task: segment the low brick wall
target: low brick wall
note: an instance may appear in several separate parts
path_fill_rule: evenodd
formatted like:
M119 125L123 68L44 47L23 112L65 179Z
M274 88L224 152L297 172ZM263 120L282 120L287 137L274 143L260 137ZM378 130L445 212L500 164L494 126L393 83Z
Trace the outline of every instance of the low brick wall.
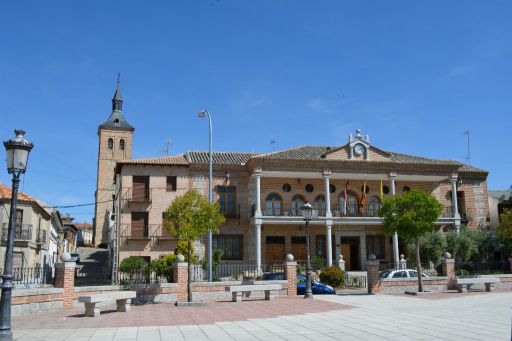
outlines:
M61 310L63 307L63 298L64 288L49 288L17 289L12 291L12 301L11 312L12 316L16 316L24 314L36 312L53 311Z
M226 281L224 282L200 282L192 283L192 290L193 300L205 300L210 301L227 299L231 299L231 293L225 291L225 287L231 285L241 285L242 281ZM272 280L270 281L255 281L254 284L279 284L282 286L282 290L272 292L273 295L282 296L286 296L288 293L288 280ZM243 294L247 297L264 298L264 291L254 291L249 295Z
M403 293L406 291L418 291L418 283L417 279L405 279L407 280L396 278L386 278L380 280L379 285L379 293ZM423 287L424 291L433 291L433 292L445 290L447 289L447 277L431 277L429 278L423 278Z

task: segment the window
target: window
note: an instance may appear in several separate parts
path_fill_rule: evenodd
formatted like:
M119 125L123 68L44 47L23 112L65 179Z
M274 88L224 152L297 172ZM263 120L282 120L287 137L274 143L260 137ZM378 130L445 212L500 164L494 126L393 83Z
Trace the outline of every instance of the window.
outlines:
M378 217L378 215L380 207L380 202L379 198L375 196L371 196L366 206L366 212L369 217Z
M266 198L266 202L265 215L272 216L278 216L282 215L282 200L281 196L275 193L271 193L273 194L269 194Z
M318 215L321 216L325 216L326 209L325 200L325 196L322 194L315 196L315 206L314 208L318 210Z
M307 184L305 187L306 192L310 193L314 191L314 186L311 184Z
M113 149L113 143L114 145L113 141L113 140L114 139L110 138L108 140L108 149L111 150Z
M223 212L226 217L230 218L234 218L237 216L236 203L236 186L218 186L217 191L219 195L220 211Z
M323 235L317 235L316 238L316 256L317 256L325 258L325 236Z
M301 207L305 202L305 198L301 195L297 195L299 194L292 196L292 215L297 216L301 216L302 214Z
M243 235L226 235L220 234L218 235L213 235L212 244L212 249L219 249L223 251L222 260L242 260L243 258L242 250L243 250Z
M133 183L132 196L132 200L136 201L140 200L144 201L149 199L149 176L133 176L132 183Z
M126 150L125 149L125 143L124 139L121 139L119 145L119 149L122 151Z
M393 278L407 278L407 274L406 271L399 271L395 273L394 273L392 277Z
M383 192L384 194L388 194L390 190L390 189L387 185L383 185Z
M345 201L345 192L341 193L339 197L340 207L340 215L357 215L358 213L358 202L356 197L354 193L350 192L347 192L347 200Z
M329 187L330 194L331 193L335 193L336 191L336 186L334 184L330 184Z
M367 256L368 258L371 253L375 255L377 259L381 259L385 258L385 236L383 235L376 235L372 236L367 234L366 239Z
M169 232L167 229L167 220L165 216L165 213L167 212L162 212L162 222L161 233L161 237L168 238L173 238L173 237Z
M285 184L283 184L282 189L285 192L290 192L291 190L291 185L287 183Z
M403 187L403 192L407 192L410 191L410 187L406 185L406 186Z
M367 184L365 188L365 185L364 185L362 186L361 187L361 191L362 193L364 189L365 191L365 192L367 195L370 191L369 185L368 187Z
M166 191L169 192L173 192L177 190L177 177L175 176L167 176L166 181Z

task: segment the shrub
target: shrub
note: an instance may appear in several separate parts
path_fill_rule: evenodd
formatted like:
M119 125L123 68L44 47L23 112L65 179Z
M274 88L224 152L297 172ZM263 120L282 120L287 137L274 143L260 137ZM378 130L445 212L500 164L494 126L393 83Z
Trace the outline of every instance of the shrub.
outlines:
M152 269L158 277L164 277L167 281L167 282L171 283L173 279L172 276L173 272L173 266L172 266L176 259L176 255L172 254L169 254L159 259L152 261L151 266Z
M423 263L427 263L432 262L436 266L440 265L443 254L447 250L447 245L446 240L443 234L439 232L433 232L431 233L426 233L424 236L420 237L420 251L421 259ZM408 242L408 248L409 260L415 261L415 244L413 239Z
M333 287L342 287L344 284L345 278L345 274L339 267L335 266L332 266L324 268L320 274L320 281L325 284L327 284Z
M470 274L468 270L463 269L459 269L456 273L457 276L468 276Z
M473 231L469 231L466 229L461 229L459 235L454 231L449 233L446 238L448 252L450 252L453 257L456 261L462 262L466 262L475 256L478 252L478 246L475 240Z
M185 240L179 240L177 244L176 248L174 252L175 255L182 254L185 258L185 262L188 262L188 242ZM194 248L192 243L191 247L192 261L193 264L197 263L197 257L194 253Z
M315 256L312 261L314 269L318 270L322 269L325 265L325 261L324 261L323 257L317 256Z
M138 256L131 256L122 260L122 261L119 267L119 271L127 273L131 273L135 271L138 271L145 268L147 264L143 258Z

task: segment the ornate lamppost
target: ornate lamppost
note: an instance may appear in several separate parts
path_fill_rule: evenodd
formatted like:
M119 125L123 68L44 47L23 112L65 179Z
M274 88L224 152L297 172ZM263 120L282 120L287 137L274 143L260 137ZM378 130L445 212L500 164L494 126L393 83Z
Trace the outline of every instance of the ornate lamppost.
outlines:
M19 176L25 172L27 165L29 153L33 147L33 144L24 139L24 130L15 130L15 137L9 140L4 142L7 154L7 167L8 173L13 175L12 182L12 190L7 240L4 271L2 276L0 310L0 341L12 341L13 338L11 324L11 302L12 290L14 286L13 281L13 253L17 198L19 183Z
M208 117L209 125L209 203L211 204L213 203L212 182L212 122L211 115L208 110L204 110L199 113L198 117L203 118ZM210 229L208 232L208 278L210 282L213 280L212 269L212 232Z
M306 233L307 255L307 259L306 282L306 288L304 298L313 298L313 295L311 286L312 276L311 264L310 241L310 232L309 223L312 219L316 219L318 214L318 210L314 210L312 205L306 201L301 207L303 217L306 223Z

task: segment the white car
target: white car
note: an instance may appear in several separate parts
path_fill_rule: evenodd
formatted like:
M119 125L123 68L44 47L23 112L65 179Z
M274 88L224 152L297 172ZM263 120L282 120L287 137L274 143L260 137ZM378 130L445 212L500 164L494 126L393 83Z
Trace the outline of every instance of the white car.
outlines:
M418 276L418 272L414 269L388 269L390 270L385 270L380 272L380 278L417 278ZM426 274L422 273L422 277L425 278L429 278Z

